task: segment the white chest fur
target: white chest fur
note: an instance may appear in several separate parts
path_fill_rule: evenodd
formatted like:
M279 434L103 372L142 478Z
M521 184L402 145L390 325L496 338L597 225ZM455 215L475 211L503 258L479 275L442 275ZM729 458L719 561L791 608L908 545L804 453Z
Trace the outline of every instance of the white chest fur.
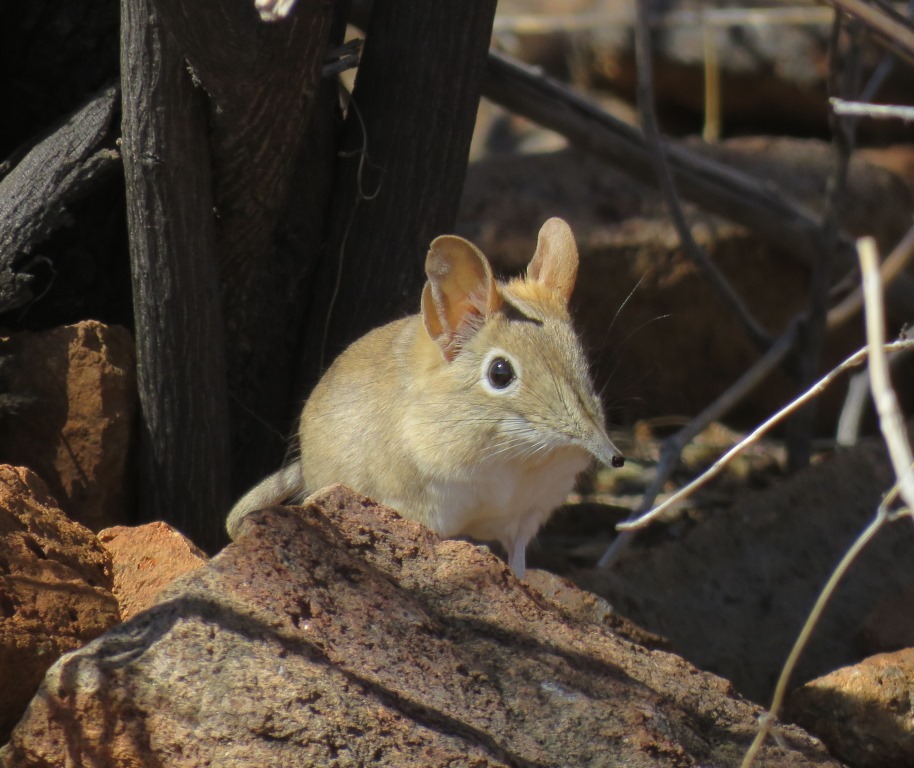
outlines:
M498 540L510 551L517 545L525 546L554 509L562 503L573 485L575 478L590 462L590 454L579 448L564 448L552 452L541 461L533 465L528 461L522 464L493 462L479 467L471 474L460 479L431 482L427 488L433 511L429 524L443 536L464 535L483 540Z

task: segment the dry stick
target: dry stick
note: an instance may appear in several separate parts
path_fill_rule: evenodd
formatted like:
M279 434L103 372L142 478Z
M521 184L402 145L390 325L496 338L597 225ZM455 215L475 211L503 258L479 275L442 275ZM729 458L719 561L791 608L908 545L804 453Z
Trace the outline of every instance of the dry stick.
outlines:
M876 246L872 238L863 238L857 241L864 291L870 380L881 429L897 479L896 483L879 506L875 518L859 536L842 558L819 595L802 629L780 674L769 711L761 718L759 729L742 762L742 768L751 768L759 750L770 731L786 696L787 686L796 664L814 628L838 584L859 554L885 524L903 516L914 517L914 459L896 396L889 379L884 340L885 336L884 309ZM888 509L899 492L907 508L892 512Z
M633 530L642 528L656 520L673 505L679 502L704 485L719 473L738 454L755 443L766 433L799 407L820 394L846 370L861 364L868 354L867 348L862 348L849 357L818 381L808 390L764 422L745 438L720 457L708 470L672 495L649 512L634 520L622 522L615 527L619 530ZM914 339L885 344L885 350L889 352L897 350L914 349Z
M865 117L875 119L899 119L905 122L914 121L914 107L909 106L872 104L863 102L851 101L833 97L828 100L835 114L845 116Z
M753 316L733 287L694 239L680 203L665 154L655 110L653 86L651 32L649 24L648 0L639 0L636 19L635 40L637 79L637 101L644 135L659 187L682 245L687 255L713 285L729 308L736 316L750 340L761 350L766 350L773 344L770 334Z
M774 370L778 367L796 343L801 321L797 318L789 325L788 329L768 350L762 357L716 400L677 433L664 442L655 478L645 493L639 508L633 516L633 520L649 510L678 463L683 448L710 423L720 418L745 397ZM634 531L622 530L596 564L601 568L611 567L628 547L634 537ZM622 529L624 523L616 527Z
M883 284L887 286L901 273L914 255L914 225L912 225L898 243L880 267L880 273ZM863 306L863 293L862 288L857 288L845 298L829 312L827 322L829 330L836 328L857 314Z
M868 344L870 351L870 363L869 367L874 401L879 418L879 422L905 505L914 513L914 457L907 436L900 408L890 382L883 344L885 336L885 320L881 286L875 242L872 238L862 238L858 244L863 282Z
M869 399L869 386L867 377L862 372L854 375L848 386L848 392L839 417L836 433L836 443L841 446L853 445L856 441L862 416L866 403ZM904 268L914 254L914 225L907 232L880 266L880 278L884 286L889 285ZM829 312L827 324L830 331L839 326L858 313L863 305L862 289L858 287ZM902 357L897 355L890 360L890 366Z
M816 379L818 373L822 346L825 338L829 291L833 264L832 252L837 241L839 228L838 219L840 207L846 194L849 163L854 144L854 120L830 115L833 163L826 184L822 229L829 246L819 251L813 263L806 315L807 320L794 357L796 383L801 390L810 386ZM857 94L859 90L859 66L858 45L861 28L855 23L845 24L846 18L837 11L833 20L828 51L829 68L827 81L830 93L842 91L844 95ZM816 403L812 401L797 412L786 425L785 436L788 469L793 472L805 467L811 459ZM846 25L850 42L847 51L841 52L841 33Z

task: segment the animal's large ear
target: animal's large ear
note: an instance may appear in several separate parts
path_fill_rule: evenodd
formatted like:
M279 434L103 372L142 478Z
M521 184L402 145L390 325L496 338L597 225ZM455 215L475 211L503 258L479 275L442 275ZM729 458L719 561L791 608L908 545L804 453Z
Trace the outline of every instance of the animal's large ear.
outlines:
M542 225L539 233L536 251L527 269L527 279L541 284L567 305L575 284L579 261L577 248L573 234L568 224L560 218L551 218Z
M429 335L441 348L446 359L452 360L465 340L480 326L484 320L501 306L501 298L487 258L473 244L457 236L446 235L437 237L430 246L425 267L428 280L422 293L422 314L425 327Z

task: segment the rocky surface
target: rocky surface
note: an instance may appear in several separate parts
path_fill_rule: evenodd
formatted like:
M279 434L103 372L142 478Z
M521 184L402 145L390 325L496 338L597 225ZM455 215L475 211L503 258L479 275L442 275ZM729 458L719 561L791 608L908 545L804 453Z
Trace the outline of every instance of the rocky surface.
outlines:
M493 157L469 167L456 230L478 244L502 273L520 270L534 249L533 234L541 222L553 214L567 219L576 235L582 258L573 304L575 316L593 358L595 374L614 421L626 423L654 416L696 415L730 385L759 357L724 303L682 251L660 196L581 152L567 150L538 155ZM760 321L773 333L780 333L808 301L809 266L765 244L741 227L686 205L693 233ZM822 210L825 186L833 164L830 147L821 141L782 139L739 139L700 149L736 169L759 176L814 212ZM874 234L885 251L909 228L914 205L906 185L896 175L861 160L852 165L847 203L841 210L841 225L853 235ZM736 426L753 427L797 394L793 379L778 371L729 417ZM828 340L824 354L823 370L863 345L862 323L850 321ZM819 399L820 425L831 432L844 394L835 387ZM892 372L905 405L914 408L914 387L901 384L914 381L914 362ZM888 319L893 329L909 319L901 316Z
M693 511L675 524L659 524L648 530L611 570L581 569L568 574L580 586L603 596L623 615L668 639L675 650L700 667L728 678L741 693L760 703L769 702L777 676L818 594L848 546L873 519L878 503L895 478L880 440L869 439L854 448L823 457L816 464L761 491L745 490L734 502L725 495L714 510ZM902 519L879 533L855 562L832 599L799 662L794 680L797 685L860 659L859 633L876 604L908 595L914 583L910 554L914 549L914 526Z
M118 602L121 616L125 621L153 604L158 593L180 576L203 565L208 559L205 553L186 537L171 526L161 521L134 527L118 526L102 530L98 534L98 539L111 555L113 575L113 593Z
M250 516L238 541L168 589L153 607L57 663L0 757L6 768L55 765L110 766L254 765L399 766L736 766L752 737L760 710L733 695L730 685L670 654L631 643L590 620L575 617L512 575L489 551L460 541L442 541L425 529L342 488L333 486L308 500L302 508L273 508ZM837 766L818 743L795 727L783 726L781 745L766 745L759 766Z
M909 768L914 762L914 647L895 652L873 656L854 666L842 668L806 684L791 696L788 711L790 717L820 737L834 754L856 768Z
M7 430L0 453L0 461L30 467L42 477L69 517L95 530L128 520L125 506L129 485L128 459L136 404L135 356L132 338L126 329L90 321L39 332L12 333L6 345L10 359L8 377L11 391L29 395L33 400L23 413L8 421Z
M112 581L110 556L87 529L65 517L41 480L28 469L2 465L0 469L0 743L4 742L38 687L46 671L61 654L79 647L104 632L119 621L117 604L111 592Z

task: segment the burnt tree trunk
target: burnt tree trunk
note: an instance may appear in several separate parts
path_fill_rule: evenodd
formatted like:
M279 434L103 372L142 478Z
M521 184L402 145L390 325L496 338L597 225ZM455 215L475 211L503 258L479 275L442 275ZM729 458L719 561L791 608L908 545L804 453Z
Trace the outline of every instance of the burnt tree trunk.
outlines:
M206 112L203 94L194 87L181 55L146 0L122 0L122 152L126 183L141 417L138 457L138 505L141 519L166 518L204 548L213 549L222 539L216 516L229 502L229 454L225 350L222 313L218 296Z
M310 255L286 246L282 216L288 214L289 198L305 144L306 131L334 18L335 3L299 2L288 19L272 23L261 22L251 0L152 0L208 99L214 196L216 257L225 321L232 451L231 487L233 496L279 465L283 455L293 402L290 385L294 377L298 319ZM296 216L309 217L313 212L298 209Z
M424 259L430 240L453 229L462 188L496 5L495 0L466 0L408 4L394 0L375 0L367 25L365 45L343 131L331 208L327 250L312 288L309 316L302 353L302 393L306 393L334 357L349 343L372 328L418 309Z

